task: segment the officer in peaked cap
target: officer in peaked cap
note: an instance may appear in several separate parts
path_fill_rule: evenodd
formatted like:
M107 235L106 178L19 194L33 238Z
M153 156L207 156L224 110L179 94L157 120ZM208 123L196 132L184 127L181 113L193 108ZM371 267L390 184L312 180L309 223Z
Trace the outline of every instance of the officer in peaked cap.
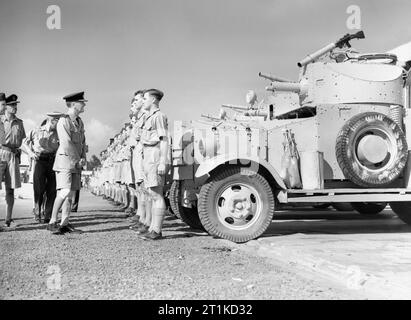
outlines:
M34 209L35 220L41 222L42 209L44 206L44 224L50 221L53 206L56 195L56 180L53 168L56 152L59 146L59 141L56 128L59 118L65 114L58 112L49 112L46 119L39 127L32 130L24 141L22 147L32 160L34 201L35 204ZM46 197L44 200L44 193Z
M23 121L16 116L17 110L17 104L19 103L17 95L13 94L5 98L2 94L2 104L6 104L5 114L0 116L0 121L4 129L4 136L1 140L0 149L0 188L4 177L6 192L6 220L5 227L10 227L12 222L12 213L14 205L14 189L21 187L20 174L20 158L21 152L20 148L23 140L26 136L23 124Z
M57 126L57 131L59 139L59 147L57 151L53 169L56 173L56 187L58 191L53 207L51 219L47 228L54 234L63 234L67 232L76 233L81 233L82 231L76 229L69 223L69 219L73 197L75 192L81 188L81 172L82 168L86 163L86 147L84 126L83 122L79 116L84 110L86 100L84 97L84 91L67 95L63 98L66 102L68 109L67 113L59 119ZM60 208L62 208L62 217L60 227L57 223L57 218Z
M66 101L66 103L71 102L85 102L89 101L85 99L84 96L84 92L77 92L79 93L75 93L67 95L62 99Z
M6 105L16 105L21 102L19 101L18 100L18 96L14 94L13 94L9 96L8 96L5 101L6 101Z
M6 107L6 97L5 93L0 93L0 117L4 114ZM0 119L0 145L4 144L5 142L5 134L3 122Z

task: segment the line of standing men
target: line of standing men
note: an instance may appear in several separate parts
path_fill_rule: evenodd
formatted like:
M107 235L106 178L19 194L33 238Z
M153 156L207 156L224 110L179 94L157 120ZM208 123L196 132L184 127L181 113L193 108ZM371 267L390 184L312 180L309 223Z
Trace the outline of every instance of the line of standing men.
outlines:
M49 223L47 227L53 234L63 234L67 232L82 233L70 224L69 220L73 196L81 187L81 171L86 162L86 149L84 129L84 124L79 116L84 110L85 105L84 92L79 92L63 97L68 108L66 114L54 113L49 113L46 123L41 127L30 132L29 137L24 141L23 150L27 152L31 158L35 160L33 182L35 202L35 210L40 210L45 193L46 201L45 222ZM20 161L21 147L26 136L22 120L16 117L18 99L16 95L12 95L6 98L4 94L0 94L0 188L4 178L6 189L6 215L5 228L11 227L12 221L12 213L14 202L14 189L21 187L19 165ZM57 223L58 213L62 208L62 215L61 224Z
M162 227L166 209L163 191L169 159L168 132L168 121L166 115L160 111L159 105L164 93L157 89L149 89L136 91L132 99L131 112L131 130L124 129L115 139L111 139L110 145L103 153L103 160L102 167L98 172L99 177L93 180L99 182L95 193L119 205L119 199L125 199L123 203L133 209L134 195L137 199L137 214L131 218L132 222L130 228L146 240L157 240L162 238ZM131 152L129 157L122 156L121 150L129 150L131 146ZM130 201L126 200L129 189L131 194Z

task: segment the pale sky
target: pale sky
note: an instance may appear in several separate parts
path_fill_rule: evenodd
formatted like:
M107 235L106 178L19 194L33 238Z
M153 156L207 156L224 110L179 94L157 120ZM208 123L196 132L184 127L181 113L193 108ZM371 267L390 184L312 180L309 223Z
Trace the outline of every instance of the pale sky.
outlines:
M221 103L244 104L245 93L252 88L262 97L267 94L263 89L269 83L258 77L260 71L296 80L298 75L297 60L350 32L346 27L347 7L354 4L361 8L361 24L367 39L352 41L353 47L363 52L384 52L411 40L411 2L407 0L383 1L323 1L225 0L120 0L114 1L92 0L0 0L0 92L15 93L20 97L19 116L24 120L27 131L40 123L47 111L66 111L62 96L77 91L84 91L89 102L82 117L85 122L90 154L97 154L107 145L109 137L115 134L127 120L131 96L136 89L155 87L166 92L160 108L169 116L169 121L196 119L203 113L218 114ZM46 23L48 15L46 11L49 5L57 5L61 8L62 30L48 30Z

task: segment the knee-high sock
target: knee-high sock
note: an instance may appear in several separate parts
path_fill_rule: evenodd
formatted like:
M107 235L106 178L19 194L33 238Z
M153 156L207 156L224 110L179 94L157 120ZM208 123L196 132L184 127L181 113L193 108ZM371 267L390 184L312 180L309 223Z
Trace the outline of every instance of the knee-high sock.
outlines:
M162 227L164 219L165 213L165 208L152 208L152 220L149 231L156 231L154 232L159 233L162 231Z
M120 187L117 188L117 192L116 194L117 198L116 201L121 203L122 201L122 195Z
M144 224L148 227L150 227L152 220L152 203L153 205L152 199L148 198L145 202L145 220Z
M133 209L134 211L136 208L136 196L135 198L134 194L130 194L130 201L129 208Z
M125 204L123 205L128 207L130 203L130 193L128 189L126 188L124 188L122 194L123 196L122 203Z
M136 214L140 217L140 221L143 223L145 223L146 215L145 211L146 209L146 202L144 198L144 196L139 193L138 195L137 202L137 212Z

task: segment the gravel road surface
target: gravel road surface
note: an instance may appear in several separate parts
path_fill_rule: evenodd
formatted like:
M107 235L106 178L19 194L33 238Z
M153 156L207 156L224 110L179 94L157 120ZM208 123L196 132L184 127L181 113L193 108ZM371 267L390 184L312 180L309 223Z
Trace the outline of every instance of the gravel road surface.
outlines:
M191 229L181 222L171 217L166 218L164 232L165 240L149 242L142 240L128 228L129 224L122 213L117 212L115 207L85 191L82 191L79 212L73 214L72 222L77 227L83 230L85 234L68 234L61 236L52 235L41 225L35 223L31 214L32 199L17 199L14 217L18 225L15 230L0 232L1 257L0 262L0 299L346 299L365 298L341 285L303 276L288 267L274 264L268 259L245 250L246 246L234 244ZM4 198L1 196L1 209L4 218Z

